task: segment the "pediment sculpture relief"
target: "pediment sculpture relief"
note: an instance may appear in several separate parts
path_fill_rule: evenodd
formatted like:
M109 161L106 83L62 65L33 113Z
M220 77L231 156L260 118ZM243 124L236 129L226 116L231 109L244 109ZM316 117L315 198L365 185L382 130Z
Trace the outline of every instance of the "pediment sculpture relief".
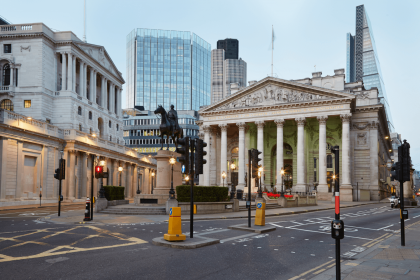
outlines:
M302 102L314 100L320 100L331 99L328 97L317 95L311 94L296 90L292 90L285 88L274 86L268 86L258 91L242 97L223 105L215 110L224 110L234 108L239 108L255 106L264 105L273 105L296 102Z

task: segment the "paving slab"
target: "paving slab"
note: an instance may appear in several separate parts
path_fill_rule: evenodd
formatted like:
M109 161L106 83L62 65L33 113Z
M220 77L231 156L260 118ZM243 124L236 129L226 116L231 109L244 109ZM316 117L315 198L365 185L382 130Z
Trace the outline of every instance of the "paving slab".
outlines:
M218 239L209 238L197 236L198 237L191 238L187 236L185 241L175 241L171 242L167 241L162 237L157 237L152 240L152 244L159 246L161 246L178 249L194 249L202 247L220 243L220 240Z
M244 231L248 231L258 233L264 233L276 230L276 227L271 225L260 226L252 225L249 228L247 224L241 224L239 225L229 226L228 229L240 230Z

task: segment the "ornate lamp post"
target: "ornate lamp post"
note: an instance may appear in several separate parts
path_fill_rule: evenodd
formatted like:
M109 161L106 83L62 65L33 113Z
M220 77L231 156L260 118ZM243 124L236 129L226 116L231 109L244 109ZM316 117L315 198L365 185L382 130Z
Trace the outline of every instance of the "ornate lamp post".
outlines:
M173 167L176 162L176 159L172 157L173 158L170 158L169 162L171 165L171 188L169 192L170 196L169 194L170 199L175 199L175 192L173 188Z
M184 178L186 183L188 184L189 180L189 176L188 175Z
M119 175L119 186L121 186L121 179L123 168L124 167L120 166L118 167Z
M282 183L281 196L284 197L284 179L285 171L283 167L282 167L280 172L282 179Z
M224 181L226 177L226 173L224 170L222 173L223 185L224 188Z
M232 174L235 169L236 169L236 166L233 162L230 166L231 170L231 189L230 198L233 199L235 194L236 189L236 185L235 187L232 181Z
M151 192L153 195L153 183L155 174L152 170L151 177L152 175L152 188Z
M140 174L139 176L140 172L138 172L138 178L137 182L138 184L138 188L136 193L139 194L141 193L140 188L139 190L140 182L140 178L139 180Z

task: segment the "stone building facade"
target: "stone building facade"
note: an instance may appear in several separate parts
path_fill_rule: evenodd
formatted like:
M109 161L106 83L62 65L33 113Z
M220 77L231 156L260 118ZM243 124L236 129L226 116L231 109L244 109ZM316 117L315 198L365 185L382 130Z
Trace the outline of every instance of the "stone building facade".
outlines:
M345 83L344 69L334 70L335 75L323 77L321 72L314 73L312 78L290 81L269 77L254 83L230 96L200 110L200 135L208 145L204 174L200 176L200 185L222 185L222 171L228 174L227 182L231 181L233 177L237 177L239 190L245 188L245 175L248 170L248 149L255 148L263 152L261 163L264 169L262 185L269 190L275 187L279 191L282 187L282 178L285 186L295 191L304 192L311 190L316 186L319 199L331 199L333 191L333 175L338 174L334 167L334 156L331 152L331 147L339 145L340 151L340 169L338 175L341 188L341 199L351 202L356 196L355 187L358 182L358 189L370 190L370 200L378 200L389 195L390 189L387 179L389 174L386 163L391 159L392 149L384 106L379 101L377 88L365 90L362 82ZM238 167L234 170L229 170L232 161ZM280 174L281 167L285 169L286 174L283 178ZM252 180L252 192L256 190Z
M66 160L66 178L63 182L63 198L68 201L76 201L90 196L91 176L94 161L104 160L111 176L103 184L122 185L126 187L126 197L133 197L138 187L145 193L150 192L151 184L151 174L157 169L153 160L124 146L122 125L121 92L124 80L103 46L83 42L71 31L55 32L42 23L0 26L0 68L2 72L0 82L0 205L25 204L35 203L42 191L42 200L57 202L58 182L53 176L61 156ZM98 191L98 181L94 179L94 196ZM123 167L123 171L118 175L118 166Z

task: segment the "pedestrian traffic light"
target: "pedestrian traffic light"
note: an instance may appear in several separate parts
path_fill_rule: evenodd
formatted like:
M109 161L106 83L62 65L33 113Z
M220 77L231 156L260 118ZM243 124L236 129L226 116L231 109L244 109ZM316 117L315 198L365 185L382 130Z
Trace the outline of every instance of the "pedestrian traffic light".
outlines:
M177 140L178 144L182 146L180 148L176 147L176 152L182 155L182 156L177 158L179 162L181 162L185 167L185 172L183 173L188 174L189 172L189 152L190 148L189 146L190 142L190 138L189 137L185 137Z
M258 178L259 167L261 167L262 166L257 163L261 160L258 156L263 152L256 150L258 149L252 149L251 155L252 161L252 178Z
M96 166L95 169L95 178L103 178L103 166Z
M195 148L196 146L195 153L195 174L203 174L203 164L206 164L206 160L202 158L206 155L207 155L207 152L202 149L205 147L207 147L207 143L206 143L201 139L196 139L196 143Z
M400 165L400 163L398 162L393 164L392 164L390 177L391 181L399 181Z
M400 175L402 182L410 181L411 162L410 149L410 145L405 139L404 142L399 148L398 146L398 162L400 163L400 167L402 170L402 178Z
M65 161L64 159L60 159L59 162L59 168L55 170L54 178L58 180L64 180L65 178Z

